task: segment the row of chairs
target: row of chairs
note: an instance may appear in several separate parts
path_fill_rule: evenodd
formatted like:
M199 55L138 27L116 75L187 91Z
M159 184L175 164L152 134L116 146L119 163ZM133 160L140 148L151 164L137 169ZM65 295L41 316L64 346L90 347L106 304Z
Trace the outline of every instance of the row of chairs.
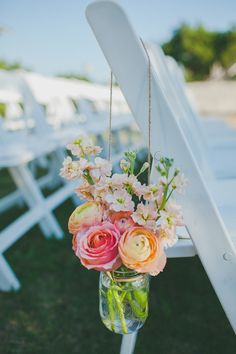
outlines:
M10 72L0 71L0 97L4 90L6 108L10 102L11 108L0 126L0 177L7 170L16 187L15 191L7 193L1 192L0 209L2 219L5 213L16 205L26 205L28 209L4 228L0 233L0 290L6 291L20 288L20 283L5 257L4 252L26 233L33 226L37 223L46 238L54 237L60 240L64 235L64 231L52 211L70 197L76 206L80 201L74 195L74 184L61 179L58 175L65 153L65 145L80 134L87 134L104 148L104 156L107 152L107 143L106 138L108 126L108 108L109 92L106 87L78 82L72 82L72 87L70 80L47 78L36 74L24 72ZM113 150L114 159L116 166L120 155L125 146L138 148L139 134L125 103L120 93L115 88L114 93L114 107L122 106L124 110L115 111L112 128ZM79 113L73 110L72 99L76 102L80 110ZM23 111L12 109L13 103L19 106L19 99ZM46 171L42 177L38 178L37 170L42 168ZM43 192L44 187L52 191L46 198ZM105 102L103 107L98 107L102 100ZM65 114L59 114L60 110ZM10 112L15 113L11 117Z
M158 153L175 158L176 163L189 179L189 183L186 194L181 200L186 226L185 230L180 230L180 235L184 236L168 253L168 257L186 257L198 254L214 289L235 332L236 330L236 308L235 304L236 282L236 216L235 179L236 175L235 154L236 133L232 131L225 125L212 123L215 130L214 136L207 133L207 129L199 120L187 97L184 81L177 64L173 59L166 57L157 45L149 45L148 49L152 68L151 78L152 88L152 113L151 150L154 157ZM130 107L146 141L148 137L148 125L147 114L149 106L148 91L149 84L148 67L149 60L141 42L121 7L116 3L105 0L94 2L87 7L86 13L88 21ZM137 334L123 336L121 354L133 354ZM155 180L155 170L151 176ZM186 240L186 230L190 238Z

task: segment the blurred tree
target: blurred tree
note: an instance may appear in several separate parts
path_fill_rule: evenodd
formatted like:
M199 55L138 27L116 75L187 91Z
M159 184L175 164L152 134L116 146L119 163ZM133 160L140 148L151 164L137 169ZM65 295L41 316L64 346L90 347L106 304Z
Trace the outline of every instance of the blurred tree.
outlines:
M223 67L227 69L228 68L236 62L236 26L235 28L227 32L226 33L225 38L225 49L220 51L220 56L219 60Z
M17 62L13 63L8 63L7 61L0 59L0 69L3 70L14 70L22 68L21 64Z
M75 79L84 81L88 82L92 82L91 81L87 76L79 74L71 73L66 73L64 74L58 74L57 77L65 78L70 79Z
M171 39L162 46L165 53L174 57L179 62L183 64L186 70L186 78L189 80L201 80L207 78L214 63L219 63L222 67L227 69L229 67L236 61L236 28L234 27L226 32L215 32L207 31L203 26L191 27L186 24L182 24L179 28L175 30Z
M0 118L5 118L6 114L6 104L1 102L0 103Z

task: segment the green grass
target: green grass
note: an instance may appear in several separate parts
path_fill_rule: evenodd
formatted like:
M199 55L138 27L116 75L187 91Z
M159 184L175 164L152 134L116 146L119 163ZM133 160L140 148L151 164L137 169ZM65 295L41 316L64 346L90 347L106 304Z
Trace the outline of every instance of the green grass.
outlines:
M18 292L6 293L0 293L0 354L7 354L105 354L118 354L121 337L111 333L104 327L100 320L98 310L98 271L88 271L80 265L79 261L73 254L71 248L71 239L69 235L62 241L44 239L38 227L35 227L19 241L5 254L20 280L23 287ZM144 327L139 334L135 354L230 354L234 353L236 346L235 336L198 258L194 257L187 259L169 259L165 271L156 278L152 278L150 294L150 315ZM68 201L56 210L56 214L65 231L68 217L74 206ZM19 214L19 209L15 209L1 216L1 227Z

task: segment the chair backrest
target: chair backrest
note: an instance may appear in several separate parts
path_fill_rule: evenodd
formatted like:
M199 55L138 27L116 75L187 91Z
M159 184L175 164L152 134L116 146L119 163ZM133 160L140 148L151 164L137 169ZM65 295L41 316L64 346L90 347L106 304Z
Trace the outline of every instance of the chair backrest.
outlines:
M182 201L185 221L204 267L232 325L236 331L236 313L235 300L236 280L235 271L236 253L233 242L228 234L208 189L198 165L192 153L187 140L174 113L170 108L155 71L152 75L152 111L151 148L154 155L158 150L163 154L174 158L176 163L184 172L189 179L190 183L186 194ZM147 113L148 109L148 60L141 42L132 27L126 15L119 5L112 1L96 1L88 6L86 12L88 21L93 30L99 44L117 80L131 110L146 139L148 135ZM226 261L224 255L231 255L230 261Z
M6 89L10 89L10 90L14 89L16 91L21 95L23 103L24 109L24 118L26 121L26 127L27 125L27 121L34 120L35 126L34 130L38 134L42 134L49 131L49 127L46 122L43 110L39 105L35 99L33 94L29 86L26 82L21 72L7 72L0 69L0 87Z

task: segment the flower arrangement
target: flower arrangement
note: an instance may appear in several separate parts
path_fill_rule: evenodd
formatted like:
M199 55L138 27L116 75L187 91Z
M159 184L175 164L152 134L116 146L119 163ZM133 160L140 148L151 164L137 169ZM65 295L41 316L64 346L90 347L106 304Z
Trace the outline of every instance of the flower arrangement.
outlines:
M147 309L148 275L158 275L164 268L166 264L165 248L173 246L177 242L176 227L184 224L181 208L173 199L174 191L182 193L186 184L186 179L179 169L173 169L173 159L162 157L155 167L158 173L157 183L147 185L140 182L139 177L150 167L146 161L135 174L136 153L132 151L124 153L124 158L120 162L121 173L112 173L112 166L111 162L98 156L102 150L99 146L94 146L88 137L80 136L67 147L77 159L73 159L69 156L64 160L60 175L70 180L80 180L79 184L75 191L81 199L87 201L77 207L71 215L68 222L69 232L73 235L72 242L74 252L84 267L102 272L100 310L103 321L108 328L115 332L122 333L129 333L141 327L147 316ZM126 319L127 307L131 308L132 318Z

